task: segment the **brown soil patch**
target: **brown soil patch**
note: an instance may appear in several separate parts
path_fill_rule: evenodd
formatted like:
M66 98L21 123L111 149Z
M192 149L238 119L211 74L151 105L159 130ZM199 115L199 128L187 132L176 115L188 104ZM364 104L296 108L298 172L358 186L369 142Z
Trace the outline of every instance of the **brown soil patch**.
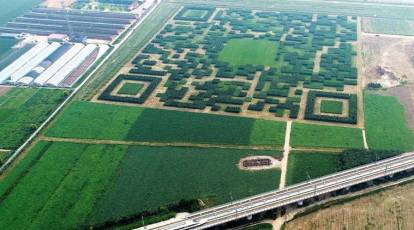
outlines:
M0 86L0 96L4 96L6 93L12 89L12 87L2 86Z
M362 46L363 68L363 72L366 77L366 84L372 82L379 83L387 88L399 85L403 81L414 82L414 37L389 35L362 34Z
M285 225L284 229L293 229L297 230L312 229L396 229L414 229L414 221L413 217L414 209L414 183L410 183L405 185L394 187L378 193L362 197L344 204L335 205L297 218Z
M240 159L238 166L241 170L262 170L274 168L280 168L280 161L272 157L268 156L251 156L244 158Z
M400 102L405 108L405 113L406 119L410 128L414 131L414 83L408 85L397 87L391 88L386 91L386 94L389 95L397 97Z

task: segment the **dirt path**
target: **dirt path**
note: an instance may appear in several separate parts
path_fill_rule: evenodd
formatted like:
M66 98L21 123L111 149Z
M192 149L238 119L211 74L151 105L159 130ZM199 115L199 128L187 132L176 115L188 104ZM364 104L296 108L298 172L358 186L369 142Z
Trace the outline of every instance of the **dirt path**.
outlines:
M357 124L359 128L363 129L365 124L364 119L364 111L363 88L365 84L365 78L363 66L362 53L363 55L362 48L362 22L361 17L358 17L357 22L357 40L356 44L357 48L356 65L356 67L358 71L357 88L357 104L358 110L357 114L358 118Z
M209 148L220 148L229 149L264 150L280 150L280 147L274 146L259 146L237 145L226 145L204 144L185 143L173 142L148 142L132 141L110 140L83 139L70 138L66 138L46 137L44 136L40 138L42 140L56 142L65 142L85 144L92 144L115 145L139 145L146 146L169 147L169 146L176 147L186 147Z
M288 162L288 156L291 148L290 145L290 138L292 123L292 121L288 121L287 123L285 137L284 150L283 154L283 158L281 162L281 173L279 189L281 189L285 187L286 183L287 168Z
M365 129L362 129L362 134L363 138L364 148L368 150L369 149L366 137L366 134Z

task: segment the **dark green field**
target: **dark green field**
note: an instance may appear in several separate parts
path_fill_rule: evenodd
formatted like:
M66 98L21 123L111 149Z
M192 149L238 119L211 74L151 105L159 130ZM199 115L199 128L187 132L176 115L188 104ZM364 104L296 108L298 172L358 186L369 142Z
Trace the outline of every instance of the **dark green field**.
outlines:
M47 117L55 108L60 103L64 100L67 92L66 90L58 90L26 88L13 88L4 95L0 97L0 148L10 149L14 149L18 147Z
M279 146L283 145L285 128L285 122L280 122L268 121L237 117L175 111L111 105L86 102L74 102L47 132L46 135L52 137L78 138L85 139L123 140L132 141L161 142L200 143L206 144L259 145L274 145Z
M0 211L2 215L0 219L0 229L77 229L88 225L131 215L149 209L154 209L183 199L208 198L210 205L230 201L229 192L236 199L274 189L279 185L280 170L269 170L257 172L240 171L236 165L240 158L253 154L281 156L280 152L270 151L200 148L158 147L103 145L92 145L58 142L39 142L13 171L0 183Z
M331 153L324 153L302 152L293 152L289 154L289 158L286 182L289 185L330 174L341 170L338 161L339 154Z
M116 176L95 209L97 212L93 215L92 222L100 222L114 217L130 215L148 209L175 202L183 198L210 198L215 205L230 201L230 191L235 199L275 189L279 183L279 170L270 170L255 172L240 171L236 165L240 158L250 155L267 155L280 156L280 152L222 149L209 148L205 149L197 148L162 147L131 147L123 160Z

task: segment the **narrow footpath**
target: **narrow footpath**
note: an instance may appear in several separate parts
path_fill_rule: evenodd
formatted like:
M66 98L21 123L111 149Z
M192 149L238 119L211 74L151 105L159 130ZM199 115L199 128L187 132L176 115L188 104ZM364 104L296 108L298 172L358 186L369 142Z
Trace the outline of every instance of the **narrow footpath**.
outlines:
M283 154L283 158L281 162L281 172L279 189L281 189L285 187L286 183L287 168L288 162L288 156L291 149L290 144L290 137L291 131L292 121L288 121L287 123L285 137L284 150Z

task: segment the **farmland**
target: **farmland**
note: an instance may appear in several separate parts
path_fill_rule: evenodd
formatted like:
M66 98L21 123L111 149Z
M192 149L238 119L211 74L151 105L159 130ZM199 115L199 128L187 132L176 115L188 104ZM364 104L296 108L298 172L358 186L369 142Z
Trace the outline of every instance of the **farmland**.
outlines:
M313 125L309 124L293 123L291 138L291 145L294 147L319 147L342 148L363 148L363 144L362 133L360 129L356 128L341 127L333 126Z
M67 94L66 90L37 89L23 88L12 88L4 95L0 97L0 114L2 118L0 122L0 148L5 149L14 149L18 147L47 117L54 109L57 105L63 101Z
M240 171L236 165L239 159L252 154L269 155L280 157L280 152L205 148L201 149L195 148L161 147L102 145L93 145L66 143L39 142L30 152L19 167L2 183L0 189L2 218L0 224L1 229L10 228L18 229L27 228L37 229L50 228L71 229L131 215L144 210L151 209L179 201L180 199L209 198L211 204L217 204L229 201L229 191L236 199L273 189L279 184L279 170L270 170L259 172L250 172ZM166 193L159 193L160 189ZM226 175L224 181L222 175ZM139 165L144 167L134 167Z
M300 182L319 177L340 171L340 167L338 161L339 153L325 153L303 152L294 152L289 154L288 171L286 182L290 185Z
M96 212L92 217L92 222L101 222L113 218L135 214L144 210L175 202L181 199L206 198L215 205L232 200L229 193L236 199L274 189L279 185L279 170L269 170L258 172L244 172L239 170L236 165L239 159L248 155L267 155L280 156L280 154L269 151L254 151L222 149L208 149L165 147L137 147L129 148L128 153L121 163L118 176L114 178L106 192L97 204Z
M52 137L116 140L150 142L166 142L215 144L246 145L272 145L279 146L283 145L285 122L266 121L250 119L251 118L236 118L225 116L191 113L186 112L118 106L87 102L75 102L69 108L55 123L46 133L47 136Z
M371 149L395 150L404 151L409 151L414 149L414 134L409 128L404 115L404 108L395 97L377 95L370 92L365 93L365 121L367 140Z
M96 198L103 190L111 175L116 168L125 151L123 147L111 146L90 146L68 143L50 143L40 142L29 154L39 155L36 164L26 166L24 174L19 178L12 178L19 181L8 181L11 187L7 188L8 193L7 197L2 196L2 202L0 206L2 217L0 224L2 229L12 228L16 229L31 228L36 229L49 228L72 229L80 226L85 221L87 216L91 211Z

